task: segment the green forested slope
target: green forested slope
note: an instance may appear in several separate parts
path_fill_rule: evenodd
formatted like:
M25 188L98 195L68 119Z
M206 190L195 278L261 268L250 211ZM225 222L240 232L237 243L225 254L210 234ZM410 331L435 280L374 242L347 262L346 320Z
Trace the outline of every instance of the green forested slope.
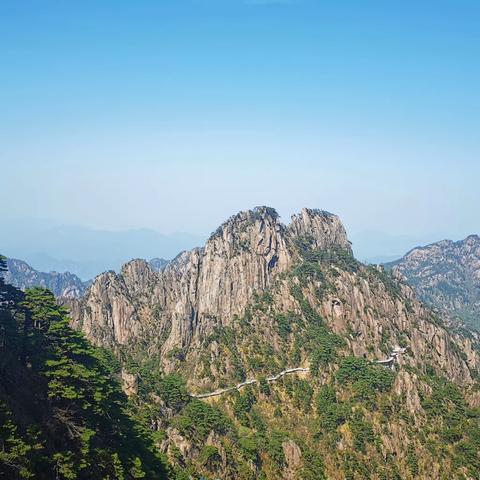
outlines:
M23 293L0 280L0 478L12 480L21 478L46 479L166 479L165 463L154 449L150 431L142 428L131 416L128 402L112 375L104 354L90 345L81 334L70 329L65 311L56 304L53 294L45 289L36 288ZM0 269L5 269L4 259L0 257Z
M400 364L396 363L394 371L354 353L348 343L358 336L352 329L345 334L333 332L318 308L327 288L333 289L339 274L362 280L384 292L374 307L403 298L401 287L388 273L361 266L348 256L330 256L327 264L318 255L301 262L283 279L291 289L296 305L295 312L278 311L280 294L285 301L285 289L267 291L228 327L219 327L204 341L201 368L183 360L177 374L163 375L154 356L140 353L124 362L125 366L141 380L138 395L133 399L143 417L155 426L157 438L163 438L170 461L183 468L177 478L188 479L187 471L195 478L249 480L259 479L344 480L456 479L477 480L480 469L480 411L478 407L479 382L473 381L461 387L449 379L432 357L414 358L418 334L414 327L397 332L383 328L384 359L395 343L411 345ZM195 388L197 392L233 385L248 378L259 378L259 383L218 396L202 400L189 398L184 382L192 378L196 367L211 384ZM286 368L300 365L309 366L309 372L287 376L269 384L267 377ZM452 355L464 356L451 342ZM215 358L210 357L211 351L220 352ZM311 279L322 279L316 285Z

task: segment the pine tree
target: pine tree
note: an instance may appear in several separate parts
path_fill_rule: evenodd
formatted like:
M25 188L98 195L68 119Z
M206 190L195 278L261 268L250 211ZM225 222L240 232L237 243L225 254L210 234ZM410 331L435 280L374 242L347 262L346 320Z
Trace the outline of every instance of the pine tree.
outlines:
M142 468L142 463L139 457L135 457L133 464L130 470L130 473L133 479L140 479L145 477L146 475Z
M66 310L57 304L52 292L42 288L36 288L22 292L6 284L0 274L0 477L14 480L33 478L37 479L92 480L137 478L166 479L165 465L153 446L152 433L141 427L129 413L130 406L117 381L112 378L112 371L103 359L104 355L87 341L82 334L71 329ZM0 273L5 270L5 261L0 257Z

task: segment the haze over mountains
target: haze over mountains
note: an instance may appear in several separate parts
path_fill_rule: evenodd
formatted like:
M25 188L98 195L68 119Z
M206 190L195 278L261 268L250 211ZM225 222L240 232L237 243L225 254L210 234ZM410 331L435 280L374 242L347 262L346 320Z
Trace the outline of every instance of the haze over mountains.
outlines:
M133 258L163 258L170 259L176 256L180 251L200 245L206 239L202 236L185 233L162 234L153 230L143 229L124 231L106 231L76 226L67 226L49 222L29 220L6 220L2 225L2 232L0 236L0 252L7 257L21 259L37 270L44 272L56 271L61 272L67 271L77 275L84 281L92 279L98 274L108 270L119 270L122 264Z
M23 260L36 270L42 272L69 272L78 276L83 281L91 280L104 271L113 270L118 271L124 263L134 258L152 259L156 258L171 259L181 252L203 244L209 233L203 235L188 233L163 234L149 228L120 231L108 231L79 226L63 225L57 222L31 219L6 219L3 224L0 239L0 252L7 257ZM367 263L382 263L396 260L414 247L431 243L450 236L436 233L425 235L398 235L372 230L356 231L351 235L352 245L356 258Z
M415 247L432 243L444 238L450 238L451 236L444 233L434 233L419 235L397 235L375 230L365 230L356 232L350 235L352 242L352 247L356 257L361 261L368 263L384 263L396 260Z

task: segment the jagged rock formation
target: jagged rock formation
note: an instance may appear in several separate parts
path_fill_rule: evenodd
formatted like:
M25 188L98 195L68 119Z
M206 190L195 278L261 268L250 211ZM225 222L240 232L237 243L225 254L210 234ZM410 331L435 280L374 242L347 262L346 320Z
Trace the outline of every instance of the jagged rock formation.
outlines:
M410 478L474 478L475 456L463 461L456 449L475 450L471 420L453 421L446 415L455 404L457 420L467 408L478 407L480 399L475 386L480 363L474 340L449 331L438 316L417 299L412 288L380 267L365 266L355 260L344 228L337 216L323 211L304 209L287 225L282 224L273 208L261 207L234 215L213 233L204 247L182 253L159 272L143 260L134 260L123 266L121 273L107 272L97 277L82 299L71 301L72 323L98 345L113 349L139 379L141 401L155 404L159 413L152 413L151 425L164 433L159 446L174 463L192 465L215 478L236 479L258 478L261 472L269 479ZM176 392L173 398L191 398L182 411L172 407L171 383L164 384L148 393L146 378L154 371L180 373L197 399ZM403 353L395 357L395 372L374 362L390 357L392 351ZM443 465L439 464L432 450L446 441L451 446L445 447ZM269 381L277 373L299 368L302 375L284 375L276 381ZM227 395L202 396L241 384L241 393L232 388ZM230 421L221 418L204 402L213 402ZM243 436L239 446L228 435Z
M55 272L46 273L37 271L22 260L8 258L7 261L8 270L4 274L4 279L6 283L13 285L22 290L36 286L44 287L50 289L56 297L77 298L83 295L90 282L83 282L80 278L73 274L68 272L61 273Z
M119 275L109 271L97 277L82 300L72 304L72 315L75 326L82 329L94 343L106 346L122 345L149 337L155 342L161 339L160 349L164 365L167 369L173 365L168 354L173 351L193 349L218 326L228 325L234 315L240 315L256 293L263 292L279 274L291 267L296 257L295 241L306 241L316 248L340 248L351 253L351 248L345 230L338 217L327 212L305 209L298 215L293 215L291 225L283 226L274 210L266 207L261 207L254 210L240 213L230 218L212 234L204 247L181 253L160 272L156 272L145 260L134 260L124 265Z
M204 247L180 254L162 272L155 272L145 260L134 260L124 265L120 273L107 272L97 277L82 300L73 304L72 315L75 327L82 329L94 343L105 346L127 345L147 341L151 351L159 354L166 371L173 370L179 359L195 356L205 339L217 328L231 325L233 317L242 315L255 296L271 287L280 274L288 271L299 258L299 247L326 251L337 248L351 255L351 248L345 230L338 217L323 211L303 209L287 227L280 222L275 211L265 206L252 211L242 212L230 218L212 234ZM335 295L327 295L318 307L323 317L328 318L335 333L353 329L355 333L350 343L355 355L366 355L373 345L377 359L384 355L379 348L386 331L396 332L392 341L398 343L401 332L410 330L414 320L417 326L412 344L414 357L438 356L437 360L459 378L467 376L467 365L450 357L448 333L432 322L431 315L416 299L412 291L404 285L392 285L396 290L394 298L382 282L375 278L371 281L359 272L339 271L335 283ZM283 311L295 310L297 302L283 285L279 287L275 302Z
M390 268L402 275L415 289L418 295L425 303L462 321L475 328L480 329L480 236L472 235L463 240L455 242L449 240L445 240L423 247L414 248L403 257L397 261L387 264L387 268Z

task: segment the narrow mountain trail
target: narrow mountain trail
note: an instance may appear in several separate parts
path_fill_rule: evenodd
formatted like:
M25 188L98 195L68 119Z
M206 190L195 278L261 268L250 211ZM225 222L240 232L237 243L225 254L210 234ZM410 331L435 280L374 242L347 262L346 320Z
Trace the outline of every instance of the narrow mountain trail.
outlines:
M256 378L257 379L250 379L233 386L215 390L216 391L200 394L190 394L191 397L199 399L203 399L222 395L236 390L238 391L248 385L259 383L260 379ZM276 375L266 378L267 382L271 383L276 381L288 374L304 372L309 372L309 367L296 367L294 368L290 368L282 371ZM385 365L392 368L395 361L398 355L405 353L407 348L399 348L392 351L392 352L387 359L375 361L378 364Z
M231 387L216 390L212 392L201 394L190 394L190 396L196 398L200 399L205 398L222 395L222 394L230 392L234 390L239 390L245 386L258 383L260 379L250 379ZM266 378L267 382L274 382L279 379L288 374L299 372L307 372L310 370L308 368L298 367L284 370L278 374L274 376Z

